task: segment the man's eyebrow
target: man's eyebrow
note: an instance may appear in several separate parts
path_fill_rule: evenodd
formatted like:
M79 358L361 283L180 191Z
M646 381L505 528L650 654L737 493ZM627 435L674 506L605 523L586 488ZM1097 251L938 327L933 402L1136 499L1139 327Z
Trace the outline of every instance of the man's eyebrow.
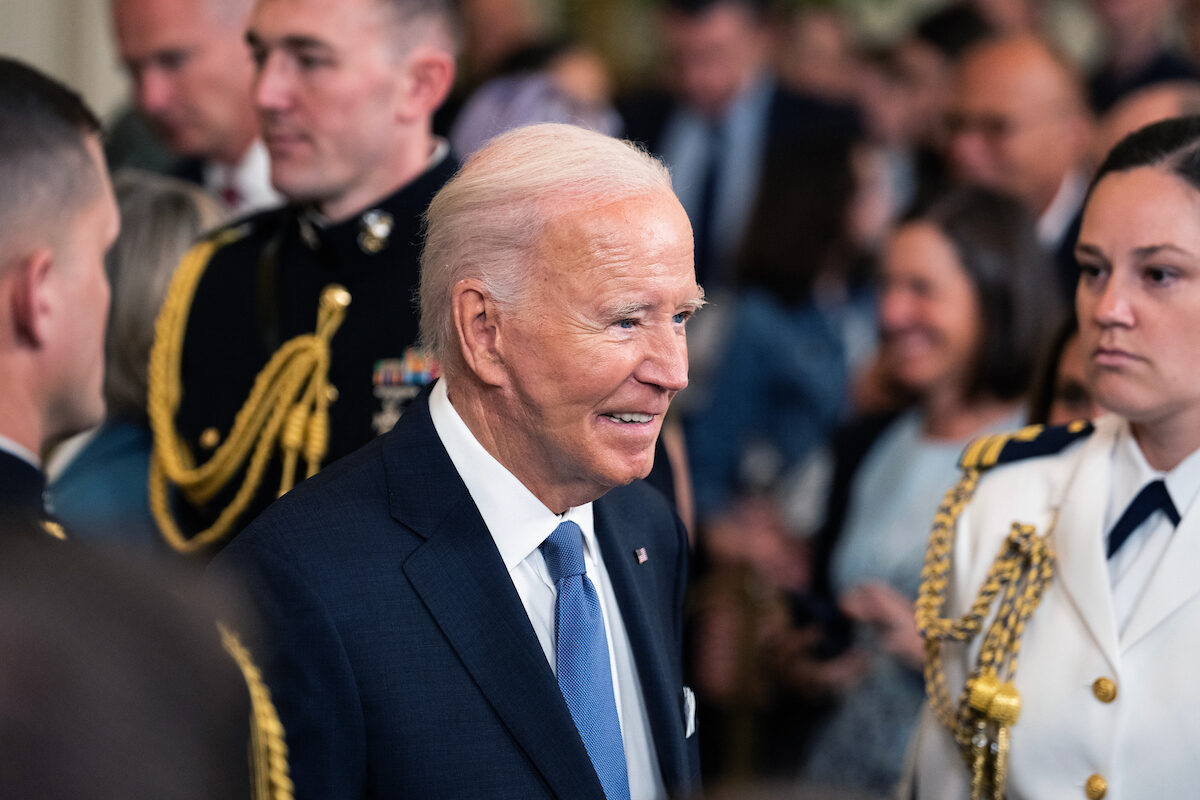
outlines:
M278 44L286 50L298 51L296 50L330 49L329 44L315 37L303 35L290 35L284 37ZM270 46L257 34L252 30L246 32L245 39L247 44L253 48L264 48Z
M652 307L653 304L645 301L631 301L612 306L606 309L606 315L613 317L621 317L634 316Z
M646 301L631 301L612 306L605 310L606 315L616 318L635 316L649 309L653 308L658 304ZM703 294L679 304L678 309L683 311L694 312L705 304Z

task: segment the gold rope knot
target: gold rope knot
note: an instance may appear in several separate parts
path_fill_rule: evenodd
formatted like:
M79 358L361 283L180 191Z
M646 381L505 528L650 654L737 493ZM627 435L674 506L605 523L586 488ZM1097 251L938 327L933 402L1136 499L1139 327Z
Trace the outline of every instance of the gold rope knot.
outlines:
M1006 682L999 687L986 710L986 714L989 719L1001 725L1010 726L1016 722L1020 712L1021 702L1019 693L1011 682Z
M993 700L996 696L1000 688L1000 682L994 674L985 674L976 678L969 692L969 702L972 708L982 713L986 713Z
M959 481L943 498L930 534L916 608L917 624L926 641L925 682L930 704L940 722L952 732L972 775L971 798L1004 798L1011 727L1020 715L1021 701L1015 684L1022 634L1053 575L1054 553L1048 534L1039 535L1033 525L1013 522L974 600L961 618L945 615L953 539L953 527L973 494L980 476L979 469L967 467ZM952 642L964 646L982 634L977 660L955 705L951 699L942 663L944 643Z
M241 234L231 231L198 245L185 256L175 274L156 323L156 335L150 359L148 409L154 441L149 478L150 505L162 536L178 553L195 553L227 536L255 496L276 447L282 450L282 471L278 493L286 493L295 483L299 457L303 449L307 477L316 473L326 453L328 442L328 375L331 362L331 340L343 321L352 296L344 287L333 283L321 290L315 332L297 336L281 345L256 377L246 401L235 416L232 429L206 462L198 465L174 422L184 392L180 376L184 336L193 298L208 263L216 249ZM231 501L219 513L214 524L188 539L174 518L168 484L178 489L193 503L207 503L240 474L244 475Z
M972 708L981 713L990 721L1003 725L1013 725L1019 715L1021 702L1019 692L1011 682L1002 682L993 674L985 674L975 679L969 691L969 703Z

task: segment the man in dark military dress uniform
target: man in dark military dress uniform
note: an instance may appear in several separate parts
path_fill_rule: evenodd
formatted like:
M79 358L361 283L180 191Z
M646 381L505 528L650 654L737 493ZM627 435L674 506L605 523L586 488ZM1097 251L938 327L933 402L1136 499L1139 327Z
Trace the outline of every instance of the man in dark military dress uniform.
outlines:
M390 428L419 387L436 375L436 366L417 351L416 297L421 217L431 198L458 166L445 143L432 136L431 117L453 83L456 24L450 5L402 0L350 0L335 5L314 0L258 0L246 37L257 65L255 101L272 164L272 181L293 202L218 231L184 258L162 312L151 368L151 419L156 441L151 481L152 505L165 536L180 552L197 552L237 532L284 489Z
M43 505L45 478L40 468L40 452L46 445L100 423L104 418L103 379L103 348L109 293L103 258L118 232L118 214L100 143L98 120L74 92L17 61L0 57L0 185L7 188L0 196L0 505L0 526L9 531L65 536Z

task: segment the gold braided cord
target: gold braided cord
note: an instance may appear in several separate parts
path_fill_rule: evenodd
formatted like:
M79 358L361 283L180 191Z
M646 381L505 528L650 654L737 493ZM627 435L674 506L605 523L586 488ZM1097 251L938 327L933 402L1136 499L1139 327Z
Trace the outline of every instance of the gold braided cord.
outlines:
M50 520L43 520L40 524L43 531L54 538L67 541L68 537L62 525L56 521Z
M986 437L969 446L962 459L964 469L960 480L946 493L936 515L929 539L915 611L917 624L925 640L924 676L930 705L938 720L951 731L971 774L971 800L1002 800L1007 779L1011 729L1020 713L1020 697L1015 685L1022 634L1053 576L1054 554L1048 535L1038 535L1033 526L1014 522L974 601L964 615L955 619L943 616L947 597L954 525L977 488L981 470L995 464L1004 445L1013 438L1028 441L1041 429L1026 429L1013 436ZM965 646L980 633L994 605L997 610L983 637L976 662L955 704L951 702L943 665L943 644L954 641Z
M224 648L236 662L241 671L250 694L252 717L251 722L250 759L253 800L293 800L293 783L291 779L284 729L271 699L270 692L249 652L241 643L237 635L223 624L217 623Z
M331 360L330 341L343 321L350 298L345 289L332 283L321 292L315 333L297 336L283 344L258 375L226 438L207 461L198 466L174 422L182 398L181 363L188 317L197 286L214 251L241 234L235 229L201 243L186 254L175 274L156 323L156 334L150 357L148 411L153 437L148 486L150 505L161 535L175 551L185 554L197 552L226 537L255 496L276 446L282 450L283 466L279 495L289 490L294 483L300 454L304 455L307 477L317 473L328 448L328 372ZM170 486L177 487L192 504L203 504L229 484L244 466L245 474L232 500L222 509L211 526L188 539L172 513Z

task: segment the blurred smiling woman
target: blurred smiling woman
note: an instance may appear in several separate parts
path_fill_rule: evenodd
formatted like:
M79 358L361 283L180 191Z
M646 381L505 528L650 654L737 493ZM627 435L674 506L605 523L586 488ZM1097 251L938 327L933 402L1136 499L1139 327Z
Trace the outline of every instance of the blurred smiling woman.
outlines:
M1200 486L1200 140L1200 117L1159 122L1129 136L1114 148L1096 174L1086 204L1076 251L1082 270L1075 301L1088 379L1100 404L1111 412L1095 422L994 437L969 446L961 459L965 477L947 496L931 536L917 617L928 641L926 675L932 702L918 743L916 789L919 798L968 797L1183 797L1194 793L1194 758L1200 738L1200 685L1193 674L1200 651L1200 585L1193 572L1200 559L1200 518L1193 509Z

